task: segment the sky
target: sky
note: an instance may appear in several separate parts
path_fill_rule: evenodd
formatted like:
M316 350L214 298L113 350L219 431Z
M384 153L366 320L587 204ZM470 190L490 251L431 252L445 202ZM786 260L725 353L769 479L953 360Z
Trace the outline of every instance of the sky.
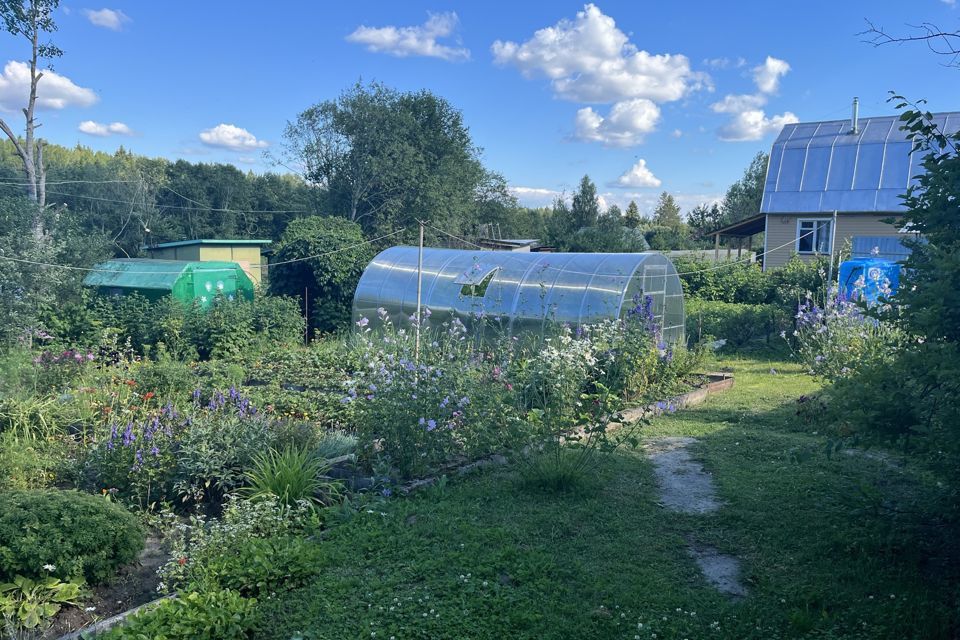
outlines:
M892 114L889 91L928 101L931 111L960 110L959 73L921 44L875 47L865 42L866 19L895 33L909 33L909 25L927 21L952 32L960 19L959 0L755 2L499 2L286 2L128 2L108 0L109 4L63 2L55 15L59 30L52 39L65 53L39 83L41 134L50 142L111 152L122 146L138 154L201 162L228 162L244 170L286 172L269 158L282 157L283 126L312 104L332 99L359 80L375 80L402 91L430 90L460 110L487 167L502 174L522 204L538 207L574 190L585 173L595 181L604 203L624 206L633 198L648 213L662 190L672 193L684 209L720 198L758 151L767 151L784 123L849 118L853 96L860 97L862 116ZM24 126L18 108L25 103L28 43L4 33L0 35L0 116L16 130Z

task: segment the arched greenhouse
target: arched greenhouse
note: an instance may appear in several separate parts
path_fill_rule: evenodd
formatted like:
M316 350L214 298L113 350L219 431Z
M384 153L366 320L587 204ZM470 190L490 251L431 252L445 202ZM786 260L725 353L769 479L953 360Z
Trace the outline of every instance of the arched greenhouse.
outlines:
M674 265L668 258L658 253L531 253L423 248L421 305L429 311L432 326L457 317L468 326L477 318L497 318L509 334L530 330L539 331L548 320L576 326L623 316L647 296L652 299L652 312L661 327L664 339L670 343L683 342L685 317L682 287ZM417 311L418 247L396 246L379 253L365 269L354 296L353 313L355 323L365 317L372 325L378 322L378 309L384 309L396 324L408 324Z

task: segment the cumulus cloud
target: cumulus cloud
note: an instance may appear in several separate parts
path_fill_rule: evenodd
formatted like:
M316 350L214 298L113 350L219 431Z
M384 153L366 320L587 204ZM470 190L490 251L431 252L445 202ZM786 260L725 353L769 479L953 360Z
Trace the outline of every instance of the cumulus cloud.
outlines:
M50 70L44 70L37 87L37 107L41 109L61 109L73 106L88 107L99 101L97 95L90 89L78 86L73 81ZM8 61L0 75L0 109L8 111L18 111L27 105L30 89L30 67L26 62Z
M563 19L553 26L537 30L530 39L522 43L496 40L491 48L496 64L516 66L525 77L547 76L557 96L571 101L605 103L640 98L661 102L679 100L691 91L704 86L710 79L704 74L692 71L687 57L679 54L652 54L630 43L628 36L617 27L614 20L590 3L573 20Z
M561 191L546 188L518 186L510 186L508 189L517 199L523 206L534 207L542 207L552 205L556 198L563 195Z
M797 123L799 119L796 115L788 111L780 115L767 116L763 110L757 109L740 112L734 115L732 119L718 130L718 137L724 141L749 141L758 140L770 134L778 133L787 124Z
M769 56L767 56L765 62L753 69L753 75L754 81L759 91L766 94L776 93L779 88L780 78L790 71L790 66L786 61Z
M106 137L112 135L124 135L129 136L134 135L134 132L129 126L122 122L100 123L90 120L79 123L78 130L89 135L101 137Z
M90 23L96 26L116 31L121 31L124 24L131 21L129 17L121 11L105 8L97 10L85 9L84 13Z
M249 151L269 146L268 142L261 140L245 129L234 125L222 123L212 128L202 131L199 135L201 142L206 145L213 147L223 148L235 151Z
M777 133L787 124L795 123L799 121L796 115L788 111L780 115L772 115L768 117L763 107L767 104L768 96L778 91L780 78L790 70L790 65L785 61L768 56L764 63L753 69L753 77L758 92L750 94L728 94L721 100L712 104L711 109L717 113L730 114L730 120L718 129L718 137L724 141L752 141L761 139L767 135Z
M633 188L658 187L662 184L661 180L655 177L651 170L647 167L645 159L639 159L631 168L626 171L608 186Z
M469 60L470 54L469 49L439 44L436 39L450 37L455 31L459 23L459 18L455 12L431 14L423 25L403 27L390 26L380 27L360 26L345 39L350 42L366 45L367 49L372 52L385 53L399 57L418 56L435 57L450 61Z
M620 102L613 105L605 118L589 106L578 110L576 117L574 138L582 141L598 142L610 147L627 147L641 144L645 135L655 130L661 114L658 106L650 100L640 98L632 100Z

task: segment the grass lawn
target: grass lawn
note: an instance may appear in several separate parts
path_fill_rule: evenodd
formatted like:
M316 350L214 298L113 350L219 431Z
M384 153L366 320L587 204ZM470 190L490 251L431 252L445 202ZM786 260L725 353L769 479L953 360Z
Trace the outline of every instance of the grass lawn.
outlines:
M694 451L712 473L724 506L713 515L681 515L660 508L651 466L640 451L617 454L598 471L594 482L570 495L552 495L522 488L514 471L508 468L465 478L407 499L390 500L333 529L322 544L330 553L314 584L262 601L259 637L268 638L764 638L957 638L958 592L955 568L945 560L937 531L917 524L915 497L937 480L915 462L825 452L826 439L798 423L794 399L817 388L794 364L756 359L722 361L737 374L737 386L700 406L656 419L646 435L691 435L699 438ZM707 586L686 549L690 542L708 544L740 558L749 596L736 602Z

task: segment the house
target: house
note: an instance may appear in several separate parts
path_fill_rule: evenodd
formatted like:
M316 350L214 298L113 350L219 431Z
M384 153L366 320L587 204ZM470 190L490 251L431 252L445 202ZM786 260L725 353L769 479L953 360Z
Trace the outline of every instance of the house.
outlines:
M271 244L271 240L205 239L197 239L163 243L144 247L151 259L186 261L218 261L235 262L241 266L255 285L260 285L267 265L262 257L262 247Z
M713 232L717 254L721 238L735 239L739 247L761 232L764 236L763 270L781 267L795 254L805 261L821 255L830 255L854 237L903 238L904 229L882 221L903 213L902 195L922 169L922 155L913 153L898 116L858 118L856 100L851 120L798 123L785 126L771 149L760 214ZM948 135L960 130L960 112L933 113L934 122Z

